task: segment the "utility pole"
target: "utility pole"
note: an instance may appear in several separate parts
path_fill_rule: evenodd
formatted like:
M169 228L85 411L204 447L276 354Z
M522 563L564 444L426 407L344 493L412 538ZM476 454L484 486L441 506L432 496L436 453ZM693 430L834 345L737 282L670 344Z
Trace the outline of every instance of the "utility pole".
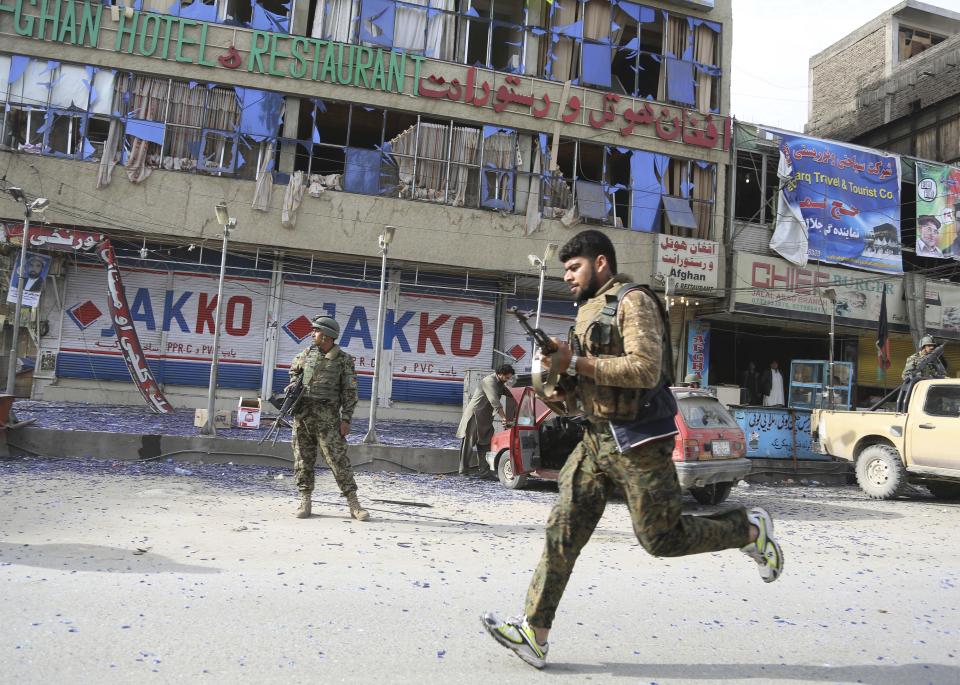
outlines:
M11 347L8 362L6 393L12 396L15 392L19 331L26 277L26 266L29 238L30 218L34 213L41 214L49 206L49 201L45 198L37 198L28 203L21 188L12 187L7 190L15 201L24 204L24 223L21 248L17 270L17 293L14 318L12 325Z

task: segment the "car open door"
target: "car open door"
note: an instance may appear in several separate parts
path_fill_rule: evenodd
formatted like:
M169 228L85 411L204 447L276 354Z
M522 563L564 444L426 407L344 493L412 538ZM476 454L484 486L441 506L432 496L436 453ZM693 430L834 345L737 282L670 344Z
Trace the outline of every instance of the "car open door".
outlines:
M915 395L910 404L910 411L906 428L906 456L910 465L940 468L960 468L960 460L957 456L957 444L960 439L960 384L954 383L931 382L922 384L914 390Z
M515 424L512 429L511 442L511 457L515 475L523 475L530 473L534 468L535 459L539 457L539 432L536 397L533 388L527 387L522 394L517 411Z

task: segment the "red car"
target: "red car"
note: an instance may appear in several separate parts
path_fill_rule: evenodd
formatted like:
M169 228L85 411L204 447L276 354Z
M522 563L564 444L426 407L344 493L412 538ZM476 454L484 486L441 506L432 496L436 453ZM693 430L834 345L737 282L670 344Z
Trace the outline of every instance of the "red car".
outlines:
M701 504L719 504L727 498L734 484L746 476L751 470L751 463L745 456L745 438L743 432L725 407L706 390L682 387L671 388L680 408L675 420L679 433L675 438L673 457L681 485ZM511 489L523 488L529 476L556 481L563 464L583 436L582 418L558 416L537 398L532 387L510 389L518 405L512 426L495 434L486 458L490 468L496 471L502 484Z

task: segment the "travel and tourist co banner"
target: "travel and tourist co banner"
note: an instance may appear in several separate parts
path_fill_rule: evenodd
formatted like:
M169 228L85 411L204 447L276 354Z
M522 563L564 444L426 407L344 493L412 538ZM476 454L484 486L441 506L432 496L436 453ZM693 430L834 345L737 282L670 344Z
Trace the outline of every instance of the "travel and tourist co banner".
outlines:
M916 222L917 226L916 251L917 256L937 258L960 258L960 240L958 236L956 215L957 209L960 205L960 168L945 165L916 162Z
M806 265L808 259L883 273L902 273L900 234L900 168L898 156L878 154L864 149L807 137L776 133L781 139L779 173L781 189L778 198L777 225L769 246L788 260L800 266Z

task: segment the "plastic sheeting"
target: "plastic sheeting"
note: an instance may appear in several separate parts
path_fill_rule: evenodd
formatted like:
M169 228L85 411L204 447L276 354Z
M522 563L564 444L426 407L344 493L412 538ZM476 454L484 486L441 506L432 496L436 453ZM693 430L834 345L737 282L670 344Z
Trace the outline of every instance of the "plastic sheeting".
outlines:
M663 178L669 164L669 156L634 150L631 154L630 166L631 186L631 202L630 229L652 233L658 231L658 220L661 203L661 197L664 193Z
M583 181L578 179L575 184L579 213L581 217L603 220L609 216L611 205L603 184L599 183Z
M691 105L695 105L695 88L694 67L693 63L670 57L665 57L667 80L667 98L672 101Z
M697 230L697 222L692 210L690 200L685 198L680 198L664 195L662 199L663 206L670 224L675 228L686 228L694 231Z
M235 87L241 111L239 126L239 132L260 141L268 137L277 137L283 113L284 101L282 94L249 88Z
M48 62L15 55L12 59L9 76L9 90L8 101L12 104L21 104L26 106L45 107L48 101L51 79L55 76L49 67Z
M162 122L130 118L126 120L126 125L125 134L133 136L142 140L158 144L162 144L164 139L166 125Z
M349 148L345 148L345 162L343 180L343 190L347 192L370 195L380 195L381 153L378 149Z
M359 37L361 42L389 48L393 45L394 35L395 3L391 0L363 0L361 8Z
M583 46L582 58L583 64L581 72L581 81L585 84L606 87L610 87L612 83L611 71L612 53L612 48L608 45L585 42Z

